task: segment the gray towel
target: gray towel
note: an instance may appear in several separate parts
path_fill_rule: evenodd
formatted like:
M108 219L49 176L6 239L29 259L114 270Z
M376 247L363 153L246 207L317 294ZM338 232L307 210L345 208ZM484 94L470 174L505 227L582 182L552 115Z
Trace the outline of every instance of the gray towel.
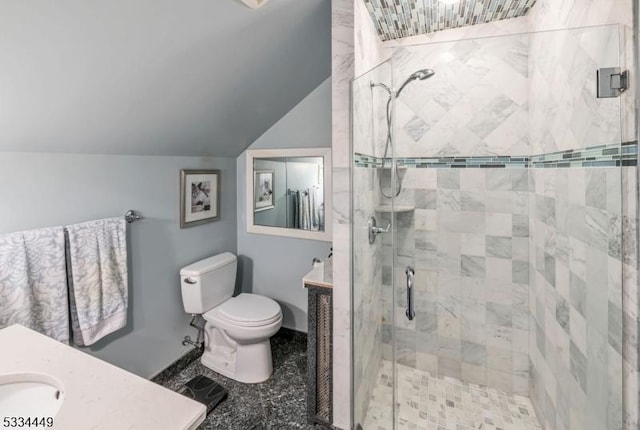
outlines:
M128 300L128 279L126 233L125 218L119 217L88 222L65 227L67 238L67 253L68 279L73 339L76 345L89 345L126 325Z
M301 195L300 191L296 191L295 194L295 218L294 227L298 229L302 228L301 227Z
M68 298L66 279L64 235L62 227L54 227L0 235L0 328L17 323L37 331L59 341L67 343L69 339Z

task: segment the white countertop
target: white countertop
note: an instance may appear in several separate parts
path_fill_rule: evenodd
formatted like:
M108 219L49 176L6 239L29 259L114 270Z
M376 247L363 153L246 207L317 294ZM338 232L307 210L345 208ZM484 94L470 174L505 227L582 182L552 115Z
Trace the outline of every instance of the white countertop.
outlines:
M194 429L203 422L206 416L206 409L204 405L73 348L19 325L14 325L0 330L0 373L37 372L49 374L63 383L64 402L54 420L54 428L66 430L102 429L107 430L133 430L156 429L179 430Z
M332 265L332 261L333 260L329 259L321 263L314 265L313 269L303 277L303 286L314 286L328 288L333 288L333 282L332 278L333 272Z

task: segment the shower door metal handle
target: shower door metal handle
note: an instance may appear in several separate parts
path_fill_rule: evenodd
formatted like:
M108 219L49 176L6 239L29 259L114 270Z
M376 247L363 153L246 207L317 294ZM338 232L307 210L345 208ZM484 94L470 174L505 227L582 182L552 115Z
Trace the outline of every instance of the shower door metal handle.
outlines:
M407 266L405 272L406 276L407 292L407 304L406 315L409 321L413 320L415 316L414 301L414 279L415 271L411 266Z

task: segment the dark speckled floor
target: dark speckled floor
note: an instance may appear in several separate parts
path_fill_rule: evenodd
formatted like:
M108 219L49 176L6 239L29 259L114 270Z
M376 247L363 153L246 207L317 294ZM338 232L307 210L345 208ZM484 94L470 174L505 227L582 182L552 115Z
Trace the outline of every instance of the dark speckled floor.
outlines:
M260 384L243 384L225 377L203 366L198 359L177 375L163 384L167 388L177 391L186 382L198 374L202 374L216 381L228 390L229 397L210 413L200 429L251 430L300 429L319 429L306 423L306 334L283 329L271 339L274 373L268 381Z

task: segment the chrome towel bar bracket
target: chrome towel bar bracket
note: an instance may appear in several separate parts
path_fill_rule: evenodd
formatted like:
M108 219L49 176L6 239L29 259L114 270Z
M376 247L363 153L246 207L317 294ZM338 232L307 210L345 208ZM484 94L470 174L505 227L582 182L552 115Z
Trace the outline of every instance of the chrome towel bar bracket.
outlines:
M124 217L127 222L127 223L131 223L135 221L143 219L142 215L138 213L137 213L133 210L128 210L124 215Z

